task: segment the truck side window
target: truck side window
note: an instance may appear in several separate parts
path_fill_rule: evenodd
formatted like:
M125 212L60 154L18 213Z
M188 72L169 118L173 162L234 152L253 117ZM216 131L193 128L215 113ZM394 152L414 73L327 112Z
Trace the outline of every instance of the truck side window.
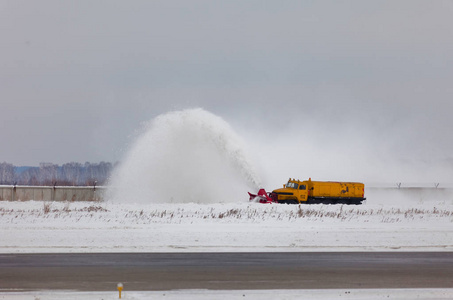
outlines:
M299 189L302 190L306 190L306 185L300 185Z

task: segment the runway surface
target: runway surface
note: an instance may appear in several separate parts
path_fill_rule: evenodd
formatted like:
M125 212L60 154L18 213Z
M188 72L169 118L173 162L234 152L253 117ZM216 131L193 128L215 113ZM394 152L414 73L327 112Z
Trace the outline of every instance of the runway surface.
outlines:
M303 289L366 288L453 288L453 252L365 252L285 253L133 253L57 254L0 254L0 291L16 290L68 289L84 291L106 291L115 289L117 283L122 282L127 290L143 291L148 290L197 289L231 290L242 289Z

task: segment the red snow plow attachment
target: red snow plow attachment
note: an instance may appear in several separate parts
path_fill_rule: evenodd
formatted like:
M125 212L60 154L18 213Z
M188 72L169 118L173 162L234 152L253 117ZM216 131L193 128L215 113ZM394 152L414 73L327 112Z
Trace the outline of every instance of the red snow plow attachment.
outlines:
M250 197L249 201L255 201L261 203L272 203L274 202L270 196L264 189L260 189L257 195L249 193L248 193Z

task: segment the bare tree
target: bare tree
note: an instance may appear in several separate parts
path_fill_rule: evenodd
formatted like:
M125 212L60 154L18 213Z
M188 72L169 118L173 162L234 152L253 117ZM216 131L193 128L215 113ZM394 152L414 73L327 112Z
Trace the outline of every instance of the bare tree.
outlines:
M1 163L0 164L0 184L12 184L14 183L15 173L15 169L13 165L5 162Z
M16 182L21 185L56 185L67 186L71 185L78 186L88 185L92 186L96 183L98 185L102 185L106 183L114 167L113 163L103 162L93 164L88 162L84 164L74 162L70 162L59 166L58 164L48 163L40 163L39 167L27 167L23 172L15 173L15 168L12 164L0 163L0 184L12 184Z

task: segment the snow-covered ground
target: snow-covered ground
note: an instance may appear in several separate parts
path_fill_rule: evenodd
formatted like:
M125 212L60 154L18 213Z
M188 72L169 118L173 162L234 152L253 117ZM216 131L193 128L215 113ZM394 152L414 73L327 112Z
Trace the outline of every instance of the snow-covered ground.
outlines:
M399 190L378 190L369 191L367 203L359 206L335 205L285 205L250 203L246 202L238 203L201 204L187 203L145 204L98 202L46 202L38 201L16 202L0 202L0 253L79 252L192 252L215 251L442 251L453 251L453 198L449 192L433 195L432 191L412 191L403 197ZM453 299L453 289L419 289L283 290L224 291L200 290L160 291L147 292L128 291L126 286L122 296L126 299L331 299ZM118 299L118 292L38 291L0 291L0 299Z
M75 252L189 252L218 251L426 251L453 251L453 202L448 197L437 201L423 199L415 201L374 201L370 199L362 206L336 205L288 205L249 203L202 204L180 203L156 204L123 204L104 202L42 202L38 201L16 202L0 202L0 253Z
M258 299L262 300L281 299L311 299L315 300L336 299L357 300L361 299L365 300L392 299L453 299L453 289L332 289L330 290L247 290L225 291L202 290L160 291L146 292L128 291L122 292L122 299L165 299L169 300L178 299L198 299L202 300L229 299ZM118 299L118 292L86 292L64 291L37 291L33 292L22 292L16 293L12 292L4 293L0 292L0 299L17 300L55 300L63 299L67 300L78 299L90 299L97 300Z

